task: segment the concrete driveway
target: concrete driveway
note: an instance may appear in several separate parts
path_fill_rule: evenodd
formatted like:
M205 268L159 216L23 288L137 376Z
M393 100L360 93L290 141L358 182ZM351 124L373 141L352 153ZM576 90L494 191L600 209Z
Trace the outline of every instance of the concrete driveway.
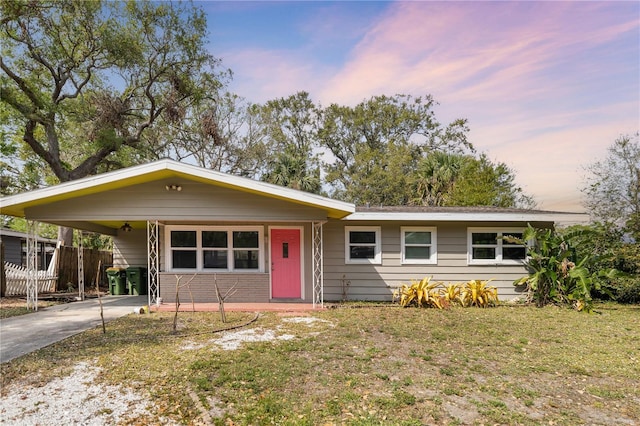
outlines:
M8 362L13 359L97 326L101 325L99 301L95 298L79 302L73 302L40 309L36 312L24 315L0 320L0 363ZM147 305L148 301L148 296L107 296L102 298L104 321L108 321L133 313L135 308Z

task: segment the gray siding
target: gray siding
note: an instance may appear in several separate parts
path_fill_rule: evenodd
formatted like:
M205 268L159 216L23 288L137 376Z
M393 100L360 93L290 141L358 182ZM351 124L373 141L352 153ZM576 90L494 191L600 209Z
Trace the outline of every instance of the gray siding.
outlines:
M34 207L26 211L27 216L37 218L44 221L71 221L80 220L129 221L155 219L166 221L275 221L326 220L326 211L264 196L182 179L169 179L155 182L141 184L96 194L88 195L71 200L54 202L43 207ZM182 191L167 191L164 185L178 183L182 186Z
M4 245L4 250L5 261L13 264L21 266L22 264L22 243L23 239L17 237L2 235L2 241Z
M126 268L130 266L141 266L146 268L148 264L147 257L147 237L146 230L135 229L128 233L120 231L114 239L113 254L113 267Z
M263 246L265 250L264 257L263 273L222 273L198 272L191 287L195 300L201 302L215 302L215 292L211 291L213 284L213 277L217 276L219 286L223 294L229 286L238 281L237 294L228 301L242 302L268 302L270 295L270 284L269 231L270 227L302 227L303 287L302 300L310 303L313 299L313 268L312 245L312 228L310 223L288 222L274 222L263 224ZM113 261L115 267L143 266L147 268L147 239L146 230L135 230L127 233L119 231L118 235L114 238ZM164 239L165 226L160 226L160 296L166 301L173 301L175 297L175 287L176 275L183 276L183 283L190 279L192 274L183 271L176 273L166 270ZM211 222L198 225L224 226L228 227L248 225L248 222ZM190 300L190 296L185 289L180 295L182 301Z
M467 265L467 227L474 227L526 227L524 223L461 223L443 222L427 223L405 222L390 222L376 223L332 220L324 225L324 296L326 301L343 300L344 283L349 282L346 292L346 299L391 301L393 291L402 284L431 275L434 280L447 283L468 281L472 279L493 280L491 284L498 287L499 297L505 301L522 295L511 283L527 273L523 265ZM264 227L264 273L217 273L221 290L239 280L239 290L233 301L268 301L270 285L269 226L304 226L303 238L304 280L303 301L312 302L312 280L313 268L311 224L296 222L267 222L260 225ZM401 265L400 226L433 226L437 227L438 261L437 265ZM358 264L345 264L344 241L344 226L381 226L382 246L382 265ZM114 264L121 267L134 266L146 266L146 232L142 229L126 234L120 233L114 240ZM175 273L166 270L163 240L160 242L160 254L162 275L160 293L164 300L171 301L175 290ZM213 273L199 273L192 290L197 301L212 301L211 283ZM245 225L249 222L199 222L203 225ZM191 276L187 273L180 272L186 278ZM161 239L165 235L161 227ZM533 224L540 227L546 224Z
M492 227L496 228L515 227L527 227L522 223L455 223L379 222L331 221L324 225L324 296L326 301L335 301L344 299L345 283L350 283L346 288L346 298L350 300L369 300L386 301L391 300L393 291L403 283L409 284L412 279L420 279L426 276L432 276L434 281L442 281L446 283L463 282L474 279L493 280L491 285L498 287L498 293L501 300L508 300L522 295L521 290L512 285L514 280L527 274L523 265L467 265L467 227ZM437 265L401 265L401 226L437 226L437 240L438 260ZM381 226L382 250L382 265L359 264L345 264L345 226Z

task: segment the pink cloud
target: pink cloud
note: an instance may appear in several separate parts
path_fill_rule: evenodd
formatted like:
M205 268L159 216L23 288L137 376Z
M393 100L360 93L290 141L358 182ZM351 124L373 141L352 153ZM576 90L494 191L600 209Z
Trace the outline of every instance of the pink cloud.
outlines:
M223 57L224 64L234 70L239 70L240 74L234 75L234 80L239 83L231 83L231 89L252 102L262 102L281 97L286 97L299 91L306 91L313 92L313 83L318 77L310 77L321 72L318 66L306 61L300 60L300 55L288 52L252 49L226 53Z
M539 78L535 75L555 61L562 59L567 49L587 49L601 44L638 27L637 21L631 17L625 22L613 25L604 25L599 19L601 4L543 3L461 3L402 2L394 4L390 11L363 39L353 50L351 58L343 69L326 82L319 98L326 102L355 103L373 94L402 92L413 89L423 89L428 92L441 92L454 100L484 98L498 90L510 96L527 97Z
M386 13L368 27L359 24L366 30L342 66L319 63L313 56L313 45L298 51L257 51L231 52L224 60L233 70L242 70L240 94L254 101L263 101L305 90L324 105L335 103L353 105L374 95L404 93L415 95L432 94L441 103L436 112L442 123L461 116L470 119L472 143L496 160L507 163L516 170L519 184L535 195L543 208L580 210L581 166L605 155L606 149L619 134L638 131L640 112L637 71L639 23L637 13L619 13L620 3L594 2L445 2L398 2L391 5ZM319 32L313 42L329 37L342 26L327 13L323 26L309 26L309 30ZM619 83L634 88L624 99L609 97ZM593 60L592 55L608 43L616 47L601 60ZM617 62L616 49L627 49L631 59L625 63ZM636 81L617 81L617 73L636 75ZM619 41L635 35L635 45L622 46Z

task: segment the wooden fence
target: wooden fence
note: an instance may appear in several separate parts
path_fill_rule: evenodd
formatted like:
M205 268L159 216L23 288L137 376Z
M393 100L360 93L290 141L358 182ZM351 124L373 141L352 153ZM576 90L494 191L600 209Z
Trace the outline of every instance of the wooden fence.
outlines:
M27 268L6 262L4 264L4 270L6 278L6 295L27 295ZM50 292L55 291L55 288L57 280L57 276L51 276L48 271L42 270L37 272L38 293Z
M111 251L101 251L93 249L84 249L83 254L83 265L85 289L95 288L95 283L98 265L101 260L101 270L99 276L99 283L101 288L108 288L108 284L105 269L111 266L113 262L113 256ZM77 247L61 247L58 270L58 291L77 290L78 288L78 262Z
M38 292L74 291L78 290L78 261L77 248L63 246L59 248L57 275L51 272L52 268L47 271L38 271ZM84 249L83 256L85 290L94 289L97 274L99 280L99 284L102 289L109 289L105 269L112 265L113 259L112 252L100 251L93 249ZM3 280L5 295L26 295L27 272L25 267L3 261L4 271ZM100 261L101 267L99 274L97 269Z

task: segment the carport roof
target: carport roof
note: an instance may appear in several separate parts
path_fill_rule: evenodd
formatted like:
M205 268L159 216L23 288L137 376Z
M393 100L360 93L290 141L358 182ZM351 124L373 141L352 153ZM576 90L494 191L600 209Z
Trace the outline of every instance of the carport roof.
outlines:
M156 181L168 178L181 177L204 183L282 200L302 205L323 209L327 211L327 216L333 218L342 218L354 212L355 205L309 193L211 170L166 159L131 167L84 178L69 182L24 193L0 198L0 210L2 214L25 218L25 209L55 202L103 192L138 184Z

